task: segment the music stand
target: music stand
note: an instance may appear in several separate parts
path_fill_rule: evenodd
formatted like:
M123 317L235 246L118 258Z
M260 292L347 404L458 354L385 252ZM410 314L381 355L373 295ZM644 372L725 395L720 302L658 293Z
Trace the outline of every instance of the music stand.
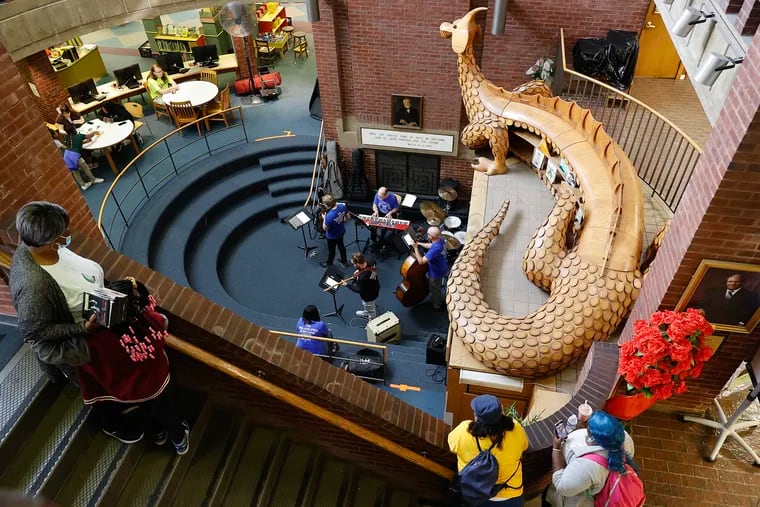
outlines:
M305 254L305 258L309 258L309 252L316 249L316 246L308 246L304 226L312 221L312 218L305 209L304 209L286 218L286 222L294 229L296 230L300 229L302 231L303 245L298 245L298 248L304 250Z
M341 282L343 273L333 266L328 266L319 282L319 287L331 294L335 311L325 314L324 317L336 316L339 318L345 323L342 313L344 306L342 303L339 307L337 304L336 297L336 293L342 285L336 285Z
M360 248L362 241L358 239L358 231L360 227L360 223L362 228L368 229L368 226L359 217L355 215L350 213L354 221L355 231L355 239L351 242L344 246L347 248L355 244ZM371 238L367 238L364 242L364 247L360 249L362 253L366 252Z

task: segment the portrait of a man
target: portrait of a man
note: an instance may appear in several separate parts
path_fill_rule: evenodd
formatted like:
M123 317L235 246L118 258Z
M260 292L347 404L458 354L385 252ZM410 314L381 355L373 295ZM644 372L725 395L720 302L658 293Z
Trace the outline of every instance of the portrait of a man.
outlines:
M421 121L422 109L422 97L401 95L392 95L392 125L395 127L414 128L418 129L422 127Z
M743 264L704 260L678 305L677 309L696 308L703 311L708 321L719 329L736 331L740 328L749 333L760 317L760 274L755 266Z

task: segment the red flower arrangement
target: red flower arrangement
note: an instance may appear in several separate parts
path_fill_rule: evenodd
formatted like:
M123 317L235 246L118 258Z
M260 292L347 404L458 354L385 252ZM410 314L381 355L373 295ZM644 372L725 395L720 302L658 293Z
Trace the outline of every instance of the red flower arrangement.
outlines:
M628 391L638 392L649 398L663 400L686 391L686 379L700 376L704 363L713 355L713 350L705 342L705 338L713 333L713 328L699 310L689 309L683 312L665 311L653 313L648 321L639 320L635 322L633 339L621 347L618 373L626 380Z

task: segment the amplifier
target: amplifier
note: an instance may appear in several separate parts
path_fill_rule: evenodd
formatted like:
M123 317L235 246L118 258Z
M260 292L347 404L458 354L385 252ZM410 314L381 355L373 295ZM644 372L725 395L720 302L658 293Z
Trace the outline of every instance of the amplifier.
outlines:
M440 335L436 334L433 334L428 341L426 349L426 363L433 365L446 366L446 339Z
M377 343L375 342L388 343L398 343L401 339L401 333L399 320L394 313L389 311L369 321L366 327L368 342Z

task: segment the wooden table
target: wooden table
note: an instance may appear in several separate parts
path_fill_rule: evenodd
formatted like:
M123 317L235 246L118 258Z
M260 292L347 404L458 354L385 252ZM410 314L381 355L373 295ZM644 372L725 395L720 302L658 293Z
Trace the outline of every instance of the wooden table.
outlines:
M168 105L178 102L189 101L193 107L201 107L214 99L218 93L218 87L214 84L207 81L186 81L178 84L179 90L174 93L170 93L163 95L164 102Z
M112 147L128 138L130 139L136 154L140 154L140 150L133 135L134 130L134 126L133 122L129 120L113 123L105 122L99 119L95 119L87 122L78 128L78 132L82 134L87 134L93 131L97 130L100 134L95 136L88 142L82 145L83 149L91 151L101 149L105 154L108 162L114 174L119 173L111 155L111 151Z
M98 92L107 95L102 101L94 101L86 104L77 102L75 104L69 96L68 100L72 110L80 114L84 114L97 109L105 102L115 99L121 100L147 92L143 84L135 89L123 87L117 87L115 81L98 86ZM219 74L238 70L238 62L235 54L226 54L219 57L219 65L211 69ZM179 73L169 75L175 82L179 82L196 78L202 67L185 62L185 66L191 70L183 74ZM143 72L143 80L147 79L149 69Z
M274 38L274 40L263 39L259 39L259 40L268 42L271 49L276 50L279 54L280 58L282 58L285 50L287 49L287 45L290 38L290 34L286 33L282 33L282 34Z

